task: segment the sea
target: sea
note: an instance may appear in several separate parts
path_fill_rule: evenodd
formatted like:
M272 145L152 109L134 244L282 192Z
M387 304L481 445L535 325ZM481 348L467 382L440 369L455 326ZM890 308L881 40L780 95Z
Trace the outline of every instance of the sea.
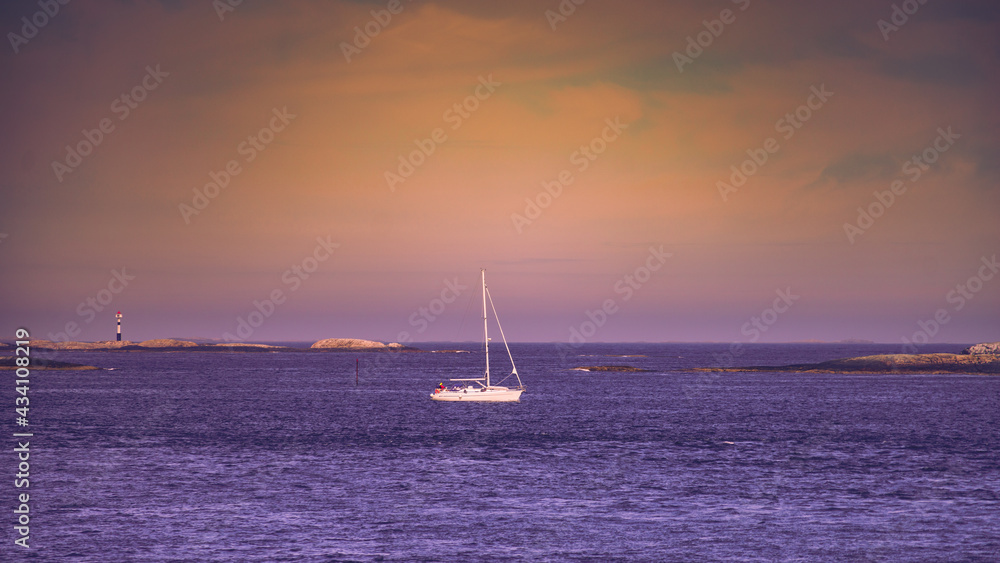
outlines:
M728 357L729 344L510 344L525 391L519 403L442 403L429 399L434 387L454 377L478 377L483 370L482 344L420 343L421 353L58 352L50 358L108 368L100 371L36 371L31 375L29 426L12 431L30 431L30 488L13 489L16 438L9 438L3 456L3 561L992 561L1000 561L1000 377L980 375L909 375L694 372L691 368L714 365L780 365L899 351L899 344L746 344ZM15 545L15 493L30 492L30 549ZM507 354L497 345L490 352L494 383L511 373ZM643 372L581 371L578 366L634 366ZM961 351L959 344L922 346L921 352ZM13 371L2 401L14 404Z

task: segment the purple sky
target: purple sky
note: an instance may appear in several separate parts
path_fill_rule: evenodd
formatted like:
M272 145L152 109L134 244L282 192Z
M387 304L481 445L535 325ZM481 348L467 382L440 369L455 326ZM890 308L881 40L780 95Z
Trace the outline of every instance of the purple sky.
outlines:
M36 2L6 2L0 9L3 127L0 156L0 339L24 326L37 338L114 339L114 312L123 311L126 339L239 336L253 342L351 337L389 341L474 340L479 338L479 269L485 267L505 331L512 341L567 341L576 330L588 341L782 341L860 339L901 343L903 338L958 343L1000 340L998 137L1000 129L1000 6L986 1L800 3L788 1L587 2L571 11L558 2L340 1L247 2L223 12L207 1L72 2L47 15Z

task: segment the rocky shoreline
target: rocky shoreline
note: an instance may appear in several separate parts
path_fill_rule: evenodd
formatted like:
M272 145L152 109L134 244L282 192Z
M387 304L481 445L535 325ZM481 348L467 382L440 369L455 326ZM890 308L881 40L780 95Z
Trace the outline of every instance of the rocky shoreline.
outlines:
M941 353L927 354L888 354L839 359L811 364L797 364L778 366L716 367L698 368L691 371L706 372L778 372L815 373L936 374L962 373L969 374L1000 374L1000 343L976 344L958 354Z
M571 369L575 370L591 372L649 372L650 370L631 366L617 365L605 365L601 366L585 366L573 368Z
M156 339L139 342L127 341L112 341L80 342L76 341L56 342L48 340L36 339L30 341L29 346L35 349L57 351L148 351L171 352L288 352L292 351L301 352L414 352L422 350L397 343L387 343L358 339L326 339L318 341L307 348L288 346L236 342L226 343L209 343L175 339Z
M335 338L321 340L311 345L310 349L327 350L373 351L412 351L417 349L408 347L398 343L384 343L376 341L357 339Z
M908 354L887 354L837 359L817 363L774 366L710 367L689 369L696 372L781 372L804 373L941 374L957 373L976 374L1000 374L1000 343L983 343L968 347L960 353ZM209 343L175 339L158 339L143 341L55 342L47 340L31 340L30 348L49 351L124 351L261 353L260 352L363 352L378 353L401 352L422 352L422 350L397 343L387 343L359 339L335 338L317 341L308 348L250 343ZM32 369L69 369L84 370L101 369L90 366L32 358ZM590 372L644 372L650 370L628 366L605 365L601 366L582 366L573 369ZM15 368L13 356L0 356L0 369L11 369ZM9 344L0 343L0 349L12 349Z
M31 357L29 366L25 366L32 370L96 370L103 369L94 366L84 365L66 362L44 359L36 357ZM20 367L26 367L16 365L16 356L0 356L0 370L14 370Z

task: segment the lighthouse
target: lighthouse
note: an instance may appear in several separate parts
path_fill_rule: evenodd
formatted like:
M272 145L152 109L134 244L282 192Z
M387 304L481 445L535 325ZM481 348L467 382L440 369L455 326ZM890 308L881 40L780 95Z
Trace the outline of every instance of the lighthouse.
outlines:
M116 315L117 323L117 337L116 339L119 343L122 339L121 334L121 324L122 314L119 310Z

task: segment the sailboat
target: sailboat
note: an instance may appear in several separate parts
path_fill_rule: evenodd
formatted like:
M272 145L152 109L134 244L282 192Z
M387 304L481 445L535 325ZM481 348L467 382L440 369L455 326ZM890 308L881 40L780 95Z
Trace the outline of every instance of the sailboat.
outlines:
M511 354L485 281L485 269L482 270L484 338L486 357L484 377L476 378L470 378L450 379L450 381L463 383L447 389L442 383L430 396L432 400L441 401L505 402L518 402L521 395L525 389L520 380ZM502 383L512 375L517 379L518 387L505 387L492 384L490 379L489 346L490 339L488 335L487 299L491 307L512 366L512 372L499 383Z

